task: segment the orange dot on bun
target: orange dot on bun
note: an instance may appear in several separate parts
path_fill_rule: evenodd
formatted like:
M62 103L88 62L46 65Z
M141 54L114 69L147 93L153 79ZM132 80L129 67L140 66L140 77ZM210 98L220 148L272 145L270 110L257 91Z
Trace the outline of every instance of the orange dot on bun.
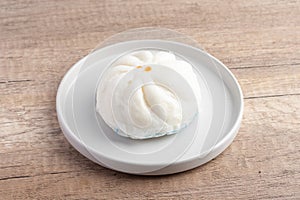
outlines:
M144 71L148 72L152 70L153 69L149 66L147 66Z

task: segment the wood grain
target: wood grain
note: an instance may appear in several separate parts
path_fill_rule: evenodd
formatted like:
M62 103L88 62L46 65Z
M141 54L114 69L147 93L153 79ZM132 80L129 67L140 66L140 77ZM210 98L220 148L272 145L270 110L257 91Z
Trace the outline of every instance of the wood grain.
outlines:
M119 0L103 1L30 1L15 1L1 0L0 5L0 174L0 199L300 199L300 35L300 1L248 1L244 0L224 1L153 1L123 1ZM63 137L56 118L55 97L58 85L65 72L75 63L107 37L120 31L143 26L157 26L175 29L194 38L209 52L226 64L236 76L242 87L245 98L245 111L242 126L237 137L229 148L218 157L204 166L182 173L168 176L152 177L133 176L106 169L95 164L80 155Z

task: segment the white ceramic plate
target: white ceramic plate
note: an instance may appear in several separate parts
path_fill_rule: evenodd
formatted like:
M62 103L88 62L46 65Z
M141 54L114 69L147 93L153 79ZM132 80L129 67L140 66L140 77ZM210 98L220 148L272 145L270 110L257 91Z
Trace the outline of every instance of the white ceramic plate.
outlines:
M60 85L57 94L57 113L59 122L66 138L78 151L89 159L105 167L119 171L133 174L154 175L169 174L184 171L202 165L215 157L230 145L237 133L241 122L243 110L243 99L242 92L238 83L231 72L217 59L199 49L182 43L160 40L138 40L119 43L99 49L78 62L67 72ZM198 117L185 129L177 134L153 139L141 140L135 140L119 136L110 129L96 113L95 104L96 88L101 74L111 62L124 53L147 48L160 49L170 51L183 58L192 64L197 74L202 96Z

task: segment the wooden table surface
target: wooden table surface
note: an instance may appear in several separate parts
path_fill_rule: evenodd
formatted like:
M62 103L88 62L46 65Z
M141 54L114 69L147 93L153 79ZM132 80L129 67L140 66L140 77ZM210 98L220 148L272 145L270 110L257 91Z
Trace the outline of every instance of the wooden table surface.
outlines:
M68 1L0 0L0 157L0 199L192 199L300 199L300 2L296 0L287 1L257 0L212 1L208 0L168 1L141 0L127 1L120 0L100 1ZM210 53L224 62L237 77L244 93L245 109L241 129L231 146L215 159L205 165L189 171L173 175L152 177L134 176L113 171L94 164L76 151L65 139L59 127L56 115L55 100L58 85L68 69L108 36L124 30L143 26L159 26L173 29L193 37Z

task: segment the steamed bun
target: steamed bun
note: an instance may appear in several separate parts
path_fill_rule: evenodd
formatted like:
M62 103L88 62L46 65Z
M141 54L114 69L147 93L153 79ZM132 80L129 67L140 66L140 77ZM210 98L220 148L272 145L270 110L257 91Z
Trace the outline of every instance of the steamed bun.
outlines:
M130 53L119 58L106 70L102 76L97 89L96 109L107 125L120 135L136 139L144 139L177 133L189 123L193 118L193 116L187 118L184 114L184 110L182 106L181 99L190 99L184 92L176 92L183 81L189 87L198 102L201 98L199 85L192 66L187 62L177 57L172 53L164 51L159 51L143 50ZM174 78L174 80L167 75L171 76L175 73L179 74L183 79ZM196 115L198 110L194 110L188 115Z

